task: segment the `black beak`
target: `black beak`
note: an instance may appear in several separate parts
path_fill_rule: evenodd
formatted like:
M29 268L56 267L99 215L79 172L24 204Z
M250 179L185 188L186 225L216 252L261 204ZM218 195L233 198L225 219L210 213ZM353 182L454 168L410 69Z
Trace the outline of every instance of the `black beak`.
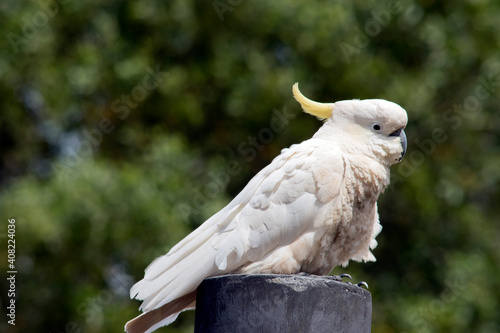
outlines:
M402 128L398 130L389 135L392 136L397 136L400 138L401 142L402 149L402 153L398 161L399 162L402 160L406 153L407 147L407 140L406 135L403 129Z

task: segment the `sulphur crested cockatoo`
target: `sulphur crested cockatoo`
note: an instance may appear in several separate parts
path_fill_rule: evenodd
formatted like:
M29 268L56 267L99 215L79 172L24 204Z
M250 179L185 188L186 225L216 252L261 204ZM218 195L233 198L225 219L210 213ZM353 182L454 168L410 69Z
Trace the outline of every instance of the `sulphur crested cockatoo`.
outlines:
M382 228L379 222L376 201L389 183L390 177L389 167L401 160L406 150L406 137L403 130L407 123L407 113L399 105L385 100L377 99L340 101L335 103L319 103L302 96L297 83L293 87L293 95L306 112L326 120L312 138L283 150L270 164L257 174L231 202L176 245L167 254L156 259L145 269L145 277L131 288L130 296L143 301L140 308L144 313L126 324L126 332L150 332L174 321L180 312L195 307L196 289L205 278L229 273L256 274L263 273L292 274L302 272L326 276L336 265L346 265L349 260L375 261L371 251L377 244L375 238Z

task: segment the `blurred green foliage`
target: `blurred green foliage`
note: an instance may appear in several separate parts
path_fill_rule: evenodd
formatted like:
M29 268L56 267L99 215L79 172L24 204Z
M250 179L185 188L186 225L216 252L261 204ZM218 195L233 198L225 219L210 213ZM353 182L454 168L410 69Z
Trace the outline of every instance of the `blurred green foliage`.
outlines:
M377 262L334 269L368 282L373 296L373 332L500 332L500 231L498 225L500 213L500 119L498 115L500 86L500 4L494 0L444 1L365 1L337 2L296 0L287 2L245 1L76 1L70 0L21 2L6 0L0 4L0 159L1 271L7 272L7 218L16 218L17 314L15 328L0 319L0 331L37 332L120 332L125 322L138 314L139 302L128 300L128 287L141 277L146 266L224 205L283 148L310 137L321 123L302 113L291 97L291 85L298 80L305 95L322 102L358 98L384 98L402 105L409 113L409 150L403 162L393 168L392 183L378 204L384 230L378 237ZM194 312L187 312L162 332L192 332ZM6 280L2 278L0 299L3 312L8 301Z

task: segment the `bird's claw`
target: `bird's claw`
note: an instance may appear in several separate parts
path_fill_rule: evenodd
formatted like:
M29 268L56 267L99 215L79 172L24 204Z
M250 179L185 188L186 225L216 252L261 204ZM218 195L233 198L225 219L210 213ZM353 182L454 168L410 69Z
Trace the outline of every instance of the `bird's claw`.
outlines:
M347 278L351 280L353 279L351 275L346 273L345 273L334 276L331 277L333 277L337 280L342 282L343 277L344 278ZM364 281L362 281L355 284L355 285L359 287L360 287L364 286L366 289L370 289L369 288L368 284ZM345 282L349 285L354 285L353 283L349 281Z
M357 283L357 286L360 287L364 286L366 289L370 289L369 288L368 284L364 281L361 281Z
M344 278L347 278L351 280L353 279L351 275L346 273L341 273L343 274L325 276L325 277L342 283ZM368 285L365 281L361 281L356 284L356 286L360 287L364 286L366 289L370 289ZM312 276L313 274L302 272L297 273L298 276ZM353 285L354 284L349 281L345 282L349 285Z
M348 274L344 273L342 274L336 275L332 275L324 276L327 278L335 281L342 282L343 282L343 278L348 278L352 280L352 277Z

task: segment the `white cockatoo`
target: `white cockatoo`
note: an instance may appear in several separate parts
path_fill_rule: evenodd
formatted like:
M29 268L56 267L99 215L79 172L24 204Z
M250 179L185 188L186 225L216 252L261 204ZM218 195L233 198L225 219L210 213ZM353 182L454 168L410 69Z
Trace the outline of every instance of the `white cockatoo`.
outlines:
M336 265L346 265L349 260L362 261L375 261L371 251L377 244L375 237L381 230L376 201L389 183L390 177L389 167L401 160L406 150L406 137L403 130L407 123L407 113L399 105L382 99L350 100L333 103L319 103L302 96L297 83L293 87L293 95L306 112L326 120L312 138L283 150L270 164L257 174L231 202L176 245L166 254L153 261L145 271L145 277L131 288L130 296L143 301L140 309L145 313L126 323L126 332L151 332L174 321L180 312L195 307L197 288L206 277L230 274L293 274L301 272L326 276Z

